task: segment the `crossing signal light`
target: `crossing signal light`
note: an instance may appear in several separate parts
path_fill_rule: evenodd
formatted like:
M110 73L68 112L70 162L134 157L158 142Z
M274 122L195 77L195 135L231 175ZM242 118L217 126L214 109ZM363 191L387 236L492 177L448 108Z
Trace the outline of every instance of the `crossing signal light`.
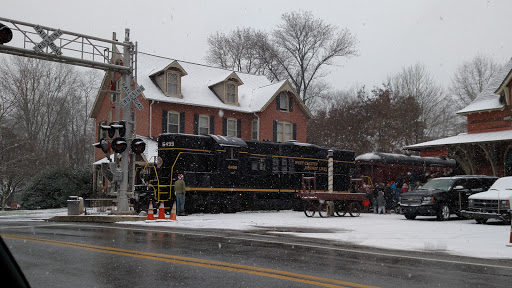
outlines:
M7 43L11 41L13 37L13 34L10 28L5 25L1 23L0 24L0 44L4 44Z
M109 125L102 125L100 126L101 130L106 130L108 133L109 138L113 138L115 134L115 129Z
M112 127L113 133L114 134L115 134L115 130L119 131L118 132L118 136L120 137L124 137L126 132L126 130L125 121L120 121L116 123L111 123L110 127ZM115 136L113 135L110 137L112 138Z
M117 153L122 153L126 150L127 146L126 140L124 138L118 137L112 140L111 146L112 150Z
M107 153L109 149L109 144L103 137L98 143L94 143L93 145L94 147L99 148L105 153Z
M137 138L131 141L131 151L136 154L141 154L145 151L146 145L146 143L142 140Z

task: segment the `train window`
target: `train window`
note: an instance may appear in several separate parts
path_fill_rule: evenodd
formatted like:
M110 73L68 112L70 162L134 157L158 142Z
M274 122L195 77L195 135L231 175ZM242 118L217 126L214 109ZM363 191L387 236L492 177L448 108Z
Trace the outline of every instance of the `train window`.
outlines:
M234 147L227 147L226 149L227 155L227 159L230 160L237 160L238 158L238 152L236 148Z
M252 159L251 164L251 169L254 170L258 170L258 166L259 162L258 164L258 159Z
M272 158L272 172L274 173L278 173L279 171L279 159L277 158Z
M256 158L252 158L251 161L251 169L254 171L259 171L257 170L264 171L265 169L265 161L264 159Z
M266 170L265 169L265 163L264 159L261 159L259 165L259 169L262 171Z
M281 159L282 171L283 173L287 173L288 169L288 159L284 158Z
M294 173L295 171L295 160L291 158L289 158L288 161L288 168L289 172Z

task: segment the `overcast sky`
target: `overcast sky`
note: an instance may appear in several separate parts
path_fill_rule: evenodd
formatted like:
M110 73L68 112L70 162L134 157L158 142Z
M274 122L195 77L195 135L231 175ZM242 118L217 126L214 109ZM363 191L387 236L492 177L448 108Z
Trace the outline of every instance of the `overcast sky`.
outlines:
M447 87L458 65L480 53L491 57L501 64L512 58L512 38L508 32L512 25L512 1L507 0L499 1L495 0L427 1L420 0L394 1L377 0L337 1L266 0L248 1L217 0L213 1L156 1L152 0L142 1L89 0L85 1L31 0L1 0L0 17L52 27L87 35L110 39L115 31L122 41L125 28L130 28L132 41L137 41L140 51L198 63L205 63L208 35L218 31L227 33L238 27L249 27L269 31L279 24L283 13L299 10L311 11L315 17L323 19L327 23L347 28L357 36L359 57L341 58L334 62L338 65L329 67L331 74L328 79L334 88L345 89L361 85L371 87L381 84L387 76L398 73L402 68L419 62L424 64L441 86Z

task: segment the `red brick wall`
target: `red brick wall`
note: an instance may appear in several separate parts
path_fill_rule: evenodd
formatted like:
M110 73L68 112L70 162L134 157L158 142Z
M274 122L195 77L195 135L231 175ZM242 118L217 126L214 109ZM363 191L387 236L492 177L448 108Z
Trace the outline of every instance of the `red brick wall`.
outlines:
M506 107L504 110L492 111L488 112L472 113L467 116L467 125L469 133L475 133L496 131L507 130L512 129L512 114L510 111L510 107ZM506 120L509 116L511 119Z
M137 120L136 129L138 135L155 138L162 133L162 111L165 110L179 112L177 113L185 112L185 134L194 134L194 114L215 116L214 130L213 134L222 135L222 117L218 114L221 109L160 102L155 102L151 108L151 101L148 101L139 96L138 98L144 107L141 111L137 110ZM257 113L260 117L260 140L273 140L273 120L284 121L296 125L297 140L301 142L306 142L307 118L305 113L300 107L296 100L293 103L293 112L276 110L276 100L273 100L262 113ZM253 114L222 110L224 118L229 118L242 119L242 124L241 135L243 139L251 139L252 135L252 120L257 120L257 116ZM100 122L106 121L109 125L108 116L108 112L112 110L113 120L115 122L115 109L111 108L110 97L108 96L104 98L96 120L96 128ZM95 162L106 156L99 149L95 149ZM149 134L149 128L150 111L152 109L151 130Z
M194 114L215 116L214 133L212 134L222 135L222 117L218 114L221 109L215 108L210 108L170 103L154 103L152 114L152 130L151 137L157 137L162 131L162 111L185 112L185 134L194 134ZM284 121L297 124L297 140L301 142L306 142L306 115L295 100L293 104L293 112L283 112L276 109L275 99L262 113L257 113L260 117L260 140L273 140L273 120ZM257 120L257 116L252 114L223 110L223 118L233 118L242 120L242 124L241 135L243 139L251 139L252 127L252 120ZM149 113L148 111L147 118L140 117L137 113L137 134L148 136L147 131L149 131ZM149 104L145 104L144 110L149 111ZM140 123L145 120L147 123ZM139 129L147 129L142 131Z

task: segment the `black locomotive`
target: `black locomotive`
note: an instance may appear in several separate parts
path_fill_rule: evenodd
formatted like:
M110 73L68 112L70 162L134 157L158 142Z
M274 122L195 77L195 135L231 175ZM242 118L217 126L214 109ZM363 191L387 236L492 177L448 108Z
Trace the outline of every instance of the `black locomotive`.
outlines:
M302 177L315 177L316 191L325 193L328 188L328 153L329 149L310 144L292 141L284 143L262 142L218 135L193 135L174 133L165 133L158 136L158 159L152 164L137 170L140 182L136 187L134 198L136 211L147 209L150 199L155 203L163 202L168 210L174 201L173 185L179 174L183 174L187 187L185 210L189 213L206 212L232 212L258 209L303 209L303 204L297 194L303 189ZM331 149L333 154L333 192L348 192L350 188L350 176L354 169L354 151Z

